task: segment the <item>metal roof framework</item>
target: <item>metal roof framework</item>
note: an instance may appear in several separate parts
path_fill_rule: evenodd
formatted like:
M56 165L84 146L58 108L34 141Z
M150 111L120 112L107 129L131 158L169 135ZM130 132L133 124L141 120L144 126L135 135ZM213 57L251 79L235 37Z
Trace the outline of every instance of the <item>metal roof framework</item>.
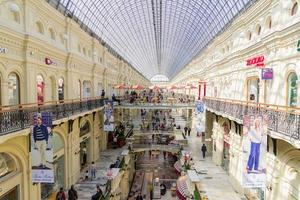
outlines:
M139 72L149 79L157 74L162 74L170 78L172 78L197 55L220 33L231 23L233 19L250 6L256 0L47 0L50 4L55 5L60 11L64 10L65 14L80 22L81 26L95 35L114 52L133 66Z

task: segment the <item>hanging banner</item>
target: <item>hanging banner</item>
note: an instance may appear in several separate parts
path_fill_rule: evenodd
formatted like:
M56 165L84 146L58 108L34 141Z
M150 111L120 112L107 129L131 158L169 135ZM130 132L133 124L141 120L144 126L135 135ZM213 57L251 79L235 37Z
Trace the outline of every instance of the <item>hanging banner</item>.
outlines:
M107 100L105 101L104 112L104 131L114 131L114 124L113 107L113 101L111 100Z
M266 173L267 161L266 157L267 153L267 143L268 117L265 115L245 115L243 121L243 146L242 144L243 152L243 172L242 183L243 187L248 188L262 188L266 187Z
M199 136L203 133L205 132L205 106L203 102L199 100L197 102L196 100L196 105L195 114L196 112L195 123L196 123L195 126L198 137Z
M31 149L32 171L32 181L35 183L54 183L53 157L52 133L51 127L52 127L52 112L44 112L42 113L38 113L34 115L31 130Z

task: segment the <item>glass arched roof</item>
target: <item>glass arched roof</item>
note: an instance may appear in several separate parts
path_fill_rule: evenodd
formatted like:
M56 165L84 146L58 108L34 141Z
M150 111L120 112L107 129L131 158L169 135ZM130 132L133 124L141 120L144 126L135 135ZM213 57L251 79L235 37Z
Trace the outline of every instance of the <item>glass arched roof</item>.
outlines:
M168 82L169 80L170 79L166 76L161 74L158 74L154 76L149 80L152 82Z
M174 77L182 68L207 46L208 43L230 23L233 18L250 5L254 0L46 0L52 3L57 2L57 8L63 9L72 17L92 31L104 41L128 62L149 79L156 74L165 74L170 78Z

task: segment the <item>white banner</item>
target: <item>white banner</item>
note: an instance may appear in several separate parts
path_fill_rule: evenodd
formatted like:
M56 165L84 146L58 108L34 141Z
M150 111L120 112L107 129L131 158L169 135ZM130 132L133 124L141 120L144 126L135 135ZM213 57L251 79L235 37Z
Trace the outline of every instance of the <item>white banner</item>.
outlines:
M105 100L104 115L104 131L114 131L114 124L113 107L113 101L109 100L107 100L106 102Z

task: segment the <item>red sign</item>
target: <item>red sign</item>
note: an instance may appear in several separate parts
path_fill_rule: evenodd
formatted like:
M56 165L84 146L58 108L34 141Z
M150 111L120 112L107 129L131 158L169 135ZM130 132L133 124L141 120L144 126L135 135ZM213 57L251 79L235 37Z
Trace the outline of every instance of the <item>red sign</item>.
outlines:
M48 65L57 65L57 63L49 58L45 58L45 64Z
M260 67L260 68L264 67L264 60L265 60L264 56L259 56L246 60L247 64L247 66L255 65L256 67Z

